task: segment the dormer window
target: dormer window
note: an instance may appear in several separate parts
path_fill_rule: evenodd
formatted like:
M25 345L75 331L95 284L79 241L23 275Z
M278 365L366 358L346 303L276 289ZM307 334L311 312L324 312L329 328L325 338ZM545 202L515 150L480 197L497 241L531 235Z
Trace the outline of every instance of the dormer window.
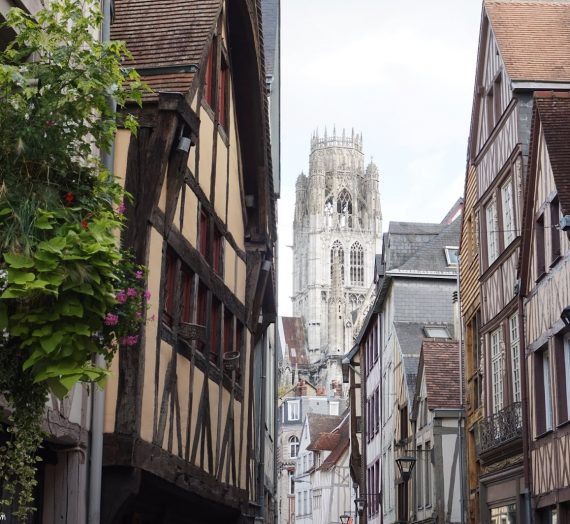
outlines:
M451 338L447 327L443 326L424 326L424 330L426 337L431 338Z
M452 267L456 267L458 263L458 260L459 248L455 246L446 246L445 249L445 253L447 264L448 266Z

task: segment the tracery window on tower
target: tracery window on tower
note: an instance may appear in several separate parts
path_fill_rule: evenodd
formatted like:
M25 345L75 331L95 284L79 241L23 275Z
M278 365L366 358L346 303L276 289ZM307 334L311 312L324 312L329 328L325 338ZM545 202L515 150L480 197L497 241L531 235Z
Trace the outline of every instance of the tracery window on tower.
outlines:
M362 246L358 241L352 244L350 252L350 270L351 284L355 285L364 286L364 251Z
M339 216L339 226L344 227L352 228L352 198L349 192L345 188L338 194L337 205L337 212Z
M334 283L334 279L335 271L338 271L340 279L340 283L344 285L344 251L342 245L340 241L336 240L333 244L331 249L330 266L330 271L331 285L335 284Z
M326 198L324 207L325 223L327 228L333 227L332 226L332 220L334 209L333 199L330 195Z

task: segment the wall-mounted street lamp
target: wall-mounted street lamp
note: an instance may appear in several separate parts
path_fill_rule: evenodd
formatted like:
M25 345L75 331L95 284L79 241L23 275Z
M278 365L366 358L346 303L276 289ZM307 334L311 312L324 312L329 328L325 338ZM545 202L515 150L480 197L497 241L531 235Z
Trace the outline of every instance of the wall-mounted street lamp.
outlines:
M400 472L402 478L404 482L408 481L410 477L416 462L416 458L413 456L399 456L395 461L397 465Z
M357 510L360 515L363 513L366 507L367 503L367 499L363 497L359 498L355 498L354 502Z
M348 524L350 519L350 515L349 515L345 513L345 514L339 516L339 517L341 524Z

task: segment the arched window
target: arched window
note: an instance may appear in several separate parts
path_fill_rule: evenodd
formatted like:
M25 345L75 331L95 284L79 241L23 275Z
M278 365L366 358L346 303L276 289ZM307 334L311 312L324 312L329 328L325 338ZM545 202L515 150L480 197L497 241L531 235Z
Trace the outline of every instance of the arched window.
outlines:
M351 285L364 285L364 253L362 245L358 242L356 242L351 246L350 255L350 269Z
M331 249L330 268L330 272L331 284L333 284L334 279L335 271L338 271L340 278L340 282L344 285L344 251L342 245L337 239L333 244Z
M328 228L332 227L334 211L334 208L332 196L328 196L325 201L324 211L325 219L325 226Z
M339 216L339 226L344 227L352 228L352 199L350 194L345 188L338 194L337 205L337 212Z
M299 450L299 441L298 437L294 436L289 437L290 454L290 458L295 458L298 456Z

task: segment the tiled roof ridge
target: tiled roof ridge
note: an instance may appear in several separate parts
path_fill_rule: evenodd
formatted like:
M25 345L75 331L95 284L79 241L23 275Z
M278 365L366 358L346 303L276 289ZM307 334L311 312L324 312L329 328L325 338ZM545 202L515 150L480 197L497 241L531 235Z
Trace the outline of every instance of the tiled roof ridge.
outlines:
M570 0L485 0L485 5L498 4L524 5L570 5Z

